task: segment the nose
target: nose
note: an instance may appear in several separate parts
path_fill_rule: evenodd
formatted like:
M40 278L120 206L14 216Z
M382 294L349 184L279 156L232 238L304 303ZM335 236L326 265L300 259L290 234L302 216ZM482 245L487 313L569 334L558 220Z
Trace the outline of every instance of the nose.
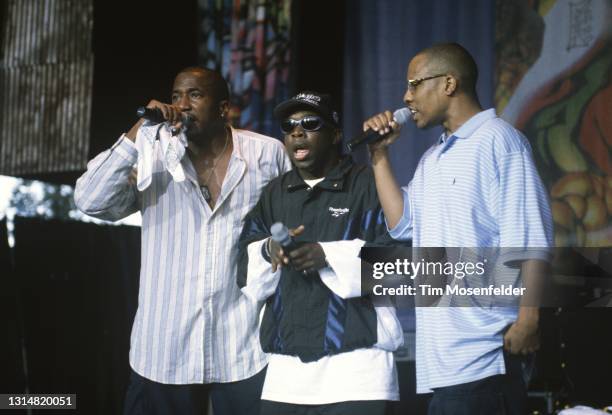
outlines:
M412 91L408 88L405 93L403 98L405 103L408 104L412 102L413 100L413 95Z
M300 137L304 135L305 133L301 125L299 124L297 124L289 134L292 137Z
M180 96L175 104L182 111L191 109L190 101L188 96L189 95L185 94Z

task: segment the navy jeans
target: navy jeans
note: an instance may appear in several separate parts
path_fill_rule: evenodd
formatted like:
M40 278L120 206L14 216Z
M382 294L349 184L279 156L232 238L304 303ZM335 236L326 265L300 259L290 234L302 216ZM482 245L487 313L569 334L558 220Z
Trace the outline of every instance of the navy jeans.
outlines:
M287 403L263 400L260 415L384 415L388 402L383 400L363 401L350 401L319 405L313 405L291 404Z
M511 355L505 352L506 374L493 376L472 382L435 389L428 411L428 415L525 415L527 411L527 389L523 371L524 357Z
M158 383L145 378L132 371L124 405L124 415L173 415L177 414L194 415L206 415L209 394L212 401L214 415L247 415L258 414L260 410L261 394L266 371L265 369L252 377L238 382L204 384L172 385Z

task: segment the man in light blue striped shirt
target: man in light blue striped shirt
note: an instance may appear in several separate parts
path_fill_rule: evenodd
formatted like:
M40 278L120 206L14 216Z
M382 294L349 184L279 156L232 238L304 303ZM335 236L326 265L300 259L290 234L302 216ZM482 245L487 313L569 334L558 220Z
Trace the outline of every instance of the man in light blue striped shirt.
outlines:
M258 317L262 304L243 295L236 284L237 260L237 244L245 217L258 200L262 189L269 181L290 169L290 162L279 140L246 131L231 128L226 120L229 107L229 94L225 80L216 72L200 68L187 68L178 74L174 82L171 105L152 100L147 107L161 111L167 125L136 125L108 150L95 157L77 183L75 194L76 205L86 214L113 221L140 210L142 216L142 248L138 308L132 330L130 354L130 364L133 370L126 399L125 414L198 414L207 408L207 391L211 393L215 414L257 414L267 359L261 349L258 336ZM192 124L187 130L188 147L178 166L169 167L167 150L158 139L149 144L136 139L139 134L159 132L169 124L180 125L187 115ZM152 144L148 185L141 191L127 180L139 156L139 149Z
M389 136L370 146L378 193L391 235L397 239L412 239L414 247L501 247L505 266L510 270L512 264L519 271L525 287L535 290L546 272L548 249L552 243L552 220L546 191L534 166L528 141L520 132L496 116L494 109L482 110L475 91L477 68L471 55L459 44L440 44L422 51L411 60L408 69L408 85L404 99L419 129L440 125L445 129L439 140L423 156L409 185L400 189L392 174L387 147L399 137L399 127L388 110L364 122L364 129L371 128ZM434 392L429 409L429 414L526 414L526 385L522 377L520 355L533 353L538 347L538 309L523 302L519 308L440 307L416 308L416 357L418 393Z

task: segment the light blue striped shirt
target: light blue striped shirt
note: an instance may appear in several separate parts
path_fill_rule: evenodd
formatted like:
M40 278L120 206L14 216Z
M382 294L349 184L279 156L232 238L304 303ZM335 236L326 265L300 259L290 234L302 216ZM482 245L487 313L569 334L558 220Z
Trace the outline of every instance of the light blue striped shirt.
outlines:
M402 219L390 233L396 240L412 239L414 247L491 247L514 248L505 252L512 259L548 259L548 247L552 246L553 227L547 193L534 165L528 140L517 130L496 115L492 108L473 116L448 138L444 136L423 155L411 182L403 188L404 208ZM438 307L416 308L416 347L417 393L428 393L434 388L466 383L505 372L503 353L503 329L517 319L517 308Z
M137 160L137 150L130 140L123 137L111 148L90 161L86 173L76 182L75 203L85 213L105 220L118 220L140 209L142 216L142 233L141 262L138 308L132 330L130 354L130 365L140 375L160 383L173 384L228 382L247 378L259 372L266 365L266 358L259 344L258 318L262 303L251 300L242 294L236 283L237 243L245 216L258 201L262 188L272 179L290 169L291 165L282 145L278 140L247 131L232 129L233 150L218 201L212 210L202 197L193 165L187 156L181 160L187 180L178 183L163 169L155 169L151 185L140 194L128 181L128 176ZM154 163L161 163L161 149L157 146Z

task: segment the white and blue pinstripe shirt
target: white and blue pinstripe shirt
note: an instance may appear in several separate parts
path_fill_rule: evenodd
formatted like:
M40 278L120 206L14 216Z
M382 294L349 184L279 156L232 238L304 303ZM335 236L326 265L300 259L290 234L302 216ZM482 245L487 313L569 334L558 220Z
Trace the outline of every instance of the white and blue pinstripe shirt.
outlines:
M160 169L153 176L151 185L140 194L128 182L128 176L137 160L137 152L133 143L125 137L89 162L87 170L77 182L75 193L76 205L85 213L105 220L118 220L140 209L142 216L142 248L138 307L131 335L130 364L137 373L156 382L172 384L227 382L245 379L259 372L266 365L266 358L260 347L258 335L258 317L262 304L251 300L242 294L236 283L237 245L244 217L258 201L262 188L272 179L290 169L291 165L282 145L278 140L247 131L232 129L234 147L218 201L212 211L201 195L194 167L187 156L181 160L187 180L177 183L166 170ZM161 163L161 150L158 145L154 163Z
M496 115L493 108L476 114L449 137L442 136L422 157L411 182L403 188L404 210L402 219L390 233L395 239L412 239L414 247L501 247L511 259L548 259L548 247L552 246L553 227L547 194L533 162L529 143L521 133ZM434 388L466 383L505 372L503 353L503 329L517 318L517 308L436 307L416 309L416 345L417 393L425 393ZM527 250L523 248L544 248Z

